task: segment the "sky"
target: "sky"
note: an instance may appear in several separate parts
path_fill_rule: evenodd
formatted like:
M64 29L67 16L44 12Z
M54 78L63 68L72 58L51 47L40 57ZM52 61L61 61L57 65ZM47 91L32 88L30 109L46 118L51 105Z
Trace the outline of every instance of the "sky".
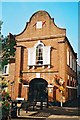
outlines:
M80 0L0 0L3 2L78 2Z
M0 18L3 22L2 29L2 33L5 37L6 35L7 37L8 33L17 34L21 33L24 29L26 24L26 22L28 22L30 18L33 14L39 10L44 10L48 12L53 19L54 17L54 21L57 26L61 28L66 28L66 35L72 46L74 50L74 51L78 53L78 4L77 0L74 0L75 1L77 2L69 2L72 1L72 0L70 0L66 2L59 2L60 1L58 0L58 2L54 2L55 1L53 0L53 2L47 2L49 0L43 0L43 2L39 2L39 1L39 0L38 1L38 2L31 2L32 1L23 2L20 0L15 0L20 2L8 2L11 0L9 0L5 2L5 0L1 0L3 1L0 4L0 10L2 14L0 14ZM22 0L25 1L27 0ZM37 1L37 0L34 0L36 1Z

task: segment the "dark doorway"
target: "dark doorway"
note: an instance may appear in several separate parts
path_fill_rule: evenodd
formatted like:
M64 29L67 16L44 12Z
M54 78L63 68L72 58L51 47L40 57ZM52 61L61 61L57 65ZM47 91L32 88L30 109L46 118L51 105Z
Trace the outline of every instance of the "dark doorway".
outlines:
M29 86L29 101L34 102L32 101L41 102L42 101L47 102L48 100L48 96L47 85L48 85L47 81L41 78L35 78L31 80Z

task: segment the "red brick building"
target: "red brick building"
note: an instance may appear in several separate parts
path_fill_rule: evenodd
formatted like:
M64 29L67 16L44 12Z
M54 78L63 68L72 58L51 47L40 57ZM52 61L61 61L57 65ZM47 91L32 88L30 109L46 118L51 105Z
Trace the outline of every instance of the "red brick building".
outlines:
M43 98L45 101L47 97L49 102L50 101L61 101L61 90L63 91L62 94L63 101L75 99L77 95L77 74L76 69L77 61L76 63L77 58L77 54L74 51L66 35L66 29L60 28L55 25L54 20L46 11L38 11L32 15L30 19L27 23L25 28L21 33L17 35L13 35L11 34L8 36L13 37L14 37L16 41L16 52L15 59L14 61L9 63L8 68L9 66L9 70L6 75L7 78L14 84L9 85L9 91L10 89L12 99L15 99L19 97L27 99L34 100L38 101ZM62 87L60 87L62 82Z

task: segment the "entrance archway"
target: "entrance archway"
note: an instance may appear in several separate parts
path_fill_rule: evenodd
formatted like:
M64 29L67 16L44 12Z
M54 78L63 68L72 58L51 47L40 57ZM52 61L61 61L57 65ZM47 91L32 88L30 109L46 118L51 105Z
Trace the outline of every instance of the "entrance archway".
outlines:
M48 91L47 90L48 82L42 78L35 78L31 80L29 84L29 101L34 102L32 101L41 102L42 101L47 102L48 100Z

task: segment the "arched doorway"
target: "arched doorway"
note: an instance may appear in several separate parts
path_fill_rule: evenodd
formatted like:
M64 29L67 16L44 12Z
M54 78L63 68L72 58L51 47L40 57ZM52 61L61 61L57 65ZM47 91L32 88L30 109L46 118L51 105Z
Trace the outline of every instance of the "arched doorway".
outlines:
M47 81L41 78L35 78L31 80L29 84L29 101L34 102L32 101L41 102L42 101L47 102L48 100L48 93L47 88L48 84Z

